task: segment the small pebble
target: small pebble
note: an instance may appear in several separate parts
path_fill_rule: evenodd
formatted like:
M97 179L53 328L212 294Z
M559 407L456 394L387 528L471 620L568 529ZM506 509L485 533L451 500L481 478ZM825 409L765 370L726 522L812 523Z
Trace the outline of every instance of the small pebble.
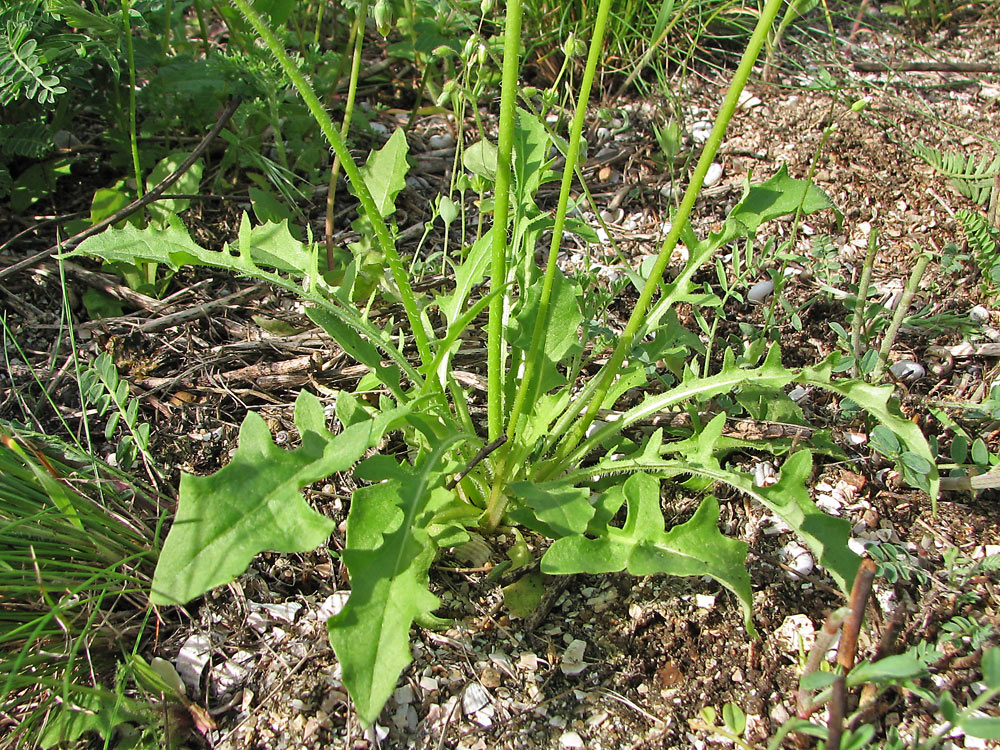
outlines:
M980 323L986 323L989 319L989 312L984 306L977 305L969 310L968 316L973 322Z
M616 224L621 221L624 216L624 211L620 208L616 209L606 209L601 211L601 216L605 223L610 224Z
M573 639L569 644L564 651L562 655L560 666L561 671L566 675L571 676L579 674L587 667L584 661L584 656L586 648L586 643L578 639Z
M782 549L780 554L787 564L795 573L789 572L790 577L797 580L801 577L795 574L808 575L814 570L814 562L811 553L804 547L796 542L789 542Z
M428 146L432 149L438 149L449 148L455 145L455 138L449 133L431 135L427 140Z
M718 183L723 174L723 169L721 165L717 163L712 163L709 167L706 173L703 184L706 187L711 187Z
M926 376L926 371L924 367L918 363L911 360L900 360L889 367L891 373L900 380L907 383L915 382Z
M748 291L747 296L748 301L752 304L762 304L773 294L774 288L774 283L770 280L763 280L758 282Z
M583 740L577 732L573 731L565 731L560 737L560 746L564 748L584 748L585 746Z

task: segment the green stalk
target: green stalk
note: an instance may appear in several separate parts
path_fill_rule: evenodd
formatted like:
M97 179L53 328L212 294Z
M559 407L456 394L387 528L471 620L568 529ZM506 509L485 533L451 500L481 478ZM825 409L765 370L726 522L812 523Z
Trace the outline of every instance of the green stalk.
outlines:
M533 397L537 389L536 378L537 363L542 355L542 344L548 328L548 317L551 297L557 270L557 258L563 232L571 186L578 159L584 121L598 62L603 46L611 0L600 0L584 73L571 126L565 164L545 272L542 284L538 311L528 354L524 362L524 369L507 426L507 442L505 451L494 478L494 486L487 510L487 529L495 528L499 523L506 505L505 496L500 490L507 481L507 457L515 444L519 421L529 396Z
M860 377L860 363L863 353L861 349L861 340L865 309L867 305L867 297L875 258L877 251L877 232L873 227L869 236L868 247L860 280L850 334L850 344L855 360L852 370L852 376L856 378Z
M203 0L195 0L194 5L199 31L202 39L203 53L207 59L211 53L207 28L201 3Z
M504 55L502 71L497 166L491 262L491 290L502 288L506 284L507 270L507 223L509 212L509 195L511 183L511 156L513 149L514 121L518 79L521 30L521 0L510 0L507 4ZM487 345L488 361L488 434L490 443L499 437L503 429L503 370L504 356L502 334L503 334L505 301L502 295L497 295L490 304Z
M129 131L130 143L137 194L140 198L145 194L141 172L137 142L136 107L136 81L133 42L130 20L131 0L121 0L125 30L126 49L129 77Z
M399 292L422 363L431 362L432 355L426 330L420 317L415 296L406 273L406 269L395 247L387 226L348 148L310 85L275 36L247 0L231 0L264 41L273 55L293 84L336 154L340 158L347 177L353 186L365 212L371 220L380 248L385 256Z
M170 48L172 9L172 4L171 0L165 0L164 7L165 30L162 49L165 55L169 54Z
M319 0L317 9L313 39L313 45L318 47L319 43L325 6L325 0Z
M921 253L917 259L910 277L897 305L892 319L883 339L879 352L879 356L871 375L873 382L878 382L883 373L893 344L914 296L931 257L929 253Z
M622 366L644 321L653 296L661 285L664 272L683 229L687 223L704 181L705 176L722 142L725 132L738 104L739 97L747 82L762 48L768 32L785 0L769 0L762 12L735 74L699 160L656 262L641 292L635 308L609 360L598 375L600 383L595 394L586 406L586 410L562 443L556 455L557 463L572 451L593 421Z
M346 141L352 120L359 78L364 35L364 22L368 15L369 0L363 0L358 10L350 33L349 44L353 46L353 52L348 91L341 131L341 137ZM337 179L340 172L341 161L339 155L335 154L330 173L326 206L325 231L328 270L332 270L334 261L333 227Z

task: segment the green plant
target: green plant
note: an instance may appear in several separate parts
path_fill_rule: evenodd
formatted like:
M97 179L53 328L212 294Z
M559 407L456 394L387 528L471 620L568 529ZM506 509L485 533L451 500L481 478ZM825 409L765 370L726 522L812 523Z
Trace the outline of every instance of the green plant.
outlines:
M148 449L150 425L139 420L139 401L131 396L129 384L121 378L110 355L102 353L80 373L79 382L83 401L97 410L99 416L106 417L105 439L111 442L119 432L119 426L124 434L117 442L115 454L116 464L126 470L132 469L137 457L141 457L150 478L155 481L153 461Z
M934 663L942 654L932 650L921 653L915 649L908 653L885 657L875 662L862 661L847 673L844 680L847 689L865 688L865 699L854 714L844 717L847 726L839 745L842 750L852 750L869 747L927 750L940 746L952 731L959 728L968 736L989 739L1000 738L1000 718L983 715L982 709L988 707L1000 694L1000 646L983 650L980 669L986 689L966 705L958 705L949 690L925 688L923 678L932 673ZM902 739L895 727L890 728L881 742L876 736L876 726L864 722L865 716L880 694L892 689L904 689L920 697L926 709L933 712L943 720L940 727L924 740L916 737L909 741ZM826 747L827 728L802 718L795 718L785 723L768 745L769 749L777 750L786 736L791 733L802 733L821 738L817 746L821 750ZM817 694L813 705L821 705L829 699L831 687L837 678L835 671L818 671L802 677L799 689Z
M978 158L955 151L945 151L917 142L913 146L914 153L922 158L936 170L949 179L950 183L959 194L982 206L989 205L996 178L1000 170L1000 156L992 156L988 153Z
M905 19L908 23L936 30L952 19L956 10L965 4L955 0L901 0L883 7L882 11L888 15Z
M887 581L913 580L923 586L933 581L935 590L942 585L952 591L965 591L970 574L996 568L995 562L965 560L953 546L946 551L944 568L931 574L911 564L911 558L904 550L890 545L875 545L869 548L882 563L867 558L861 565L848 605L829 614L817 636L802 667L796 696L797 716L785 721L767 744L768 750L779 750L788 735L798 734L821 738L816 746L855 750L867 747L926 750L939 746L955 728L970 736L987 739L1000 739L1000 718L983 713L1000 694L1000 647L989 645L994 635L993 626L980 624L975 617L955 616L941 626L937 645L922 639L902 653L884 634L878 648L879 658L854 663L862 619L876 573L888 574ZM924 740L913 727L907 728L911 736L904 740L895 726L881 727L876 711L882 694L892 690L921 702L944 721ZM717 725L717 711L708 705L690 722L691 728L720 735L747 750L752 746L741 738L748 722L736 704L726 704L722 709L723 724ZM977 669L984 689L963 695L941 678L949 667ZM840 635L834 666L827 664L826 655ZM826 721L819 722L814 717L822 706L828 708ZM848 703L848 691L860 690L860 701ZM975 602L972 596L961 603Z
M159 547L159 509L156 496L123 472L53 438L0 421L0 585L4 602L0 612L0 700L15 725L0 743L0 747L50 746L78 740L84 733L94 731L109 739L114 728L125 721L154 728L159 716L145 700L124 694L126 683L116 681L116 669L126 661L127 638L139 643L144 634L147 595Z
M367 223L367 242L384 264L377 292L383 301L398 301L403 313L378 329L353 305L354 283L332 286L321 272L319 246L293 239L286 224L253 226L245 216L235 246L216 253L198 246L175 218L164 229L125 226L91 238L74 251L107 260L215 267L270 282L308 301L308 315L371 373L357 386L376 398L341 392L336 396L337 435L329 430L318 398L302 391L294 408L301 444L290 452L275 447L261 417L249 413L242 426L238 448L229 465L209 477L182 476L177 514L154 577L152 598L158 605L185 602L238 576L259 550L300 551L324 543L334 524L309 508L299 489L334 472L351 470L362 483L351 501L343 557L353 584L349 602L327 625L347 688L364 723L373 723L410 657L407 632L413 623L431 623L439 600L429 589L429 566L439 550L463 543L472 528L487 532L515 523L552 540L540 563L545 573L630 571L634 574L710 575L733 593L742 605L748 631L753 631L745 544L718 532L719 502L708 493L688 520L667 530L660 505L663 480L675 480L692 492L703 492L719 481L746 494L787 520L842 588L852 579L859 560L847 547L848 524L818 511L806 489L813 453L803 444L784 461L779 483L762 489L728 457L743 445L722 434L724 414L699 423L680 441L659 430L645 437L631 428L652 415L705 408L713 398L751 388L780 397L792 383L816 385L855 401L919 456L932 457L917 427L900 416L886 388L832 378L839 356L796 371L783 366L777 346L738 362L731 351L703 368L674 310L682 303L703 307L715 301L693 284L694 274L734 240L752 237L766 221L830 208L829 198L808 181L791 179L783 168L768 181L748 186L720 231L699 240L687 220L781 0L767 3L659 255L639 284L639 300L606 363L578 389L583 369L602 353L583 349L580 289L556 265L579 145L610 3L601 1L568 139L554 138L534 114L516 107L520 4L507 8L498 144L483 142L465 152L465 164L494 195L483 206L493 214L493 228L455 260L455 288L435 298L416 293L386 221L406 170L404 141L396 135L359 170L341 136L299 69L246 0L234 0L295 85L340 160ZM486 426L451 363L460 340L488 309ZM663 360L674 368L672 386L622 411L614 422L595 421L602 409L613 409L626 391L646 384L651 363ZM549 154L554 144L566 158L556 215L540 212L534 198L541 184L555 178ZM662 281L667 262L680 239L691 252L687 265L669 285ZM406 454L378 454L356 463L389 432L400 432ZM553 236L543 270L535 263L535 247L546 230ZM783 454L791 446L780 442L753 446ZM356 248L346 275L356 274L361 262ZM927 487L937 495L932 465Z

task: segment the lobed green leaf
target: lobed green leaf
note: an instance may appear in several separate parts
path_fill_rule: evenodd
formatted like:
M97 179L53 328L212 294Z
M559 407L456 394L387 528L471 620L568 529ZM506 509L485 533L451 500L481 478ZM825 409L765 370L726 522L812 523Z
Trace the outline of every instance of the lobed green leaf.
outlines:
M177 512L155 570L150 599L155 604L183 604L215 587L229 583L244 571L255 555L262 551L305 552L323 544L334 528L334 522L312 510L300 493L300 489L333 473L349 469L386 431L405 410L392 410L374 419L352 425L336 436L326 429L323 408L314 395L302 390L295 404L295 422L301 432L302 444L294 450L284 450L275 445L263 419L255 413L248 414L241 427L237 450L228 466L209 476L182 475Z
M747 631L754 632L751 616L751 594L749 576L745 568L747 545L743 542L725 537L718 531L719 503L713 496L706 497L690 520L666 531L660 505L660 481L649 474L641 473L632 476L608 492L623 494L628 507L625 525L620 529L609 525L595 540L580 534L558 538L543 555L541 570L547 574L604 573L624 570L642 576L663 573L680 576L710 576L731 590L742 603Z

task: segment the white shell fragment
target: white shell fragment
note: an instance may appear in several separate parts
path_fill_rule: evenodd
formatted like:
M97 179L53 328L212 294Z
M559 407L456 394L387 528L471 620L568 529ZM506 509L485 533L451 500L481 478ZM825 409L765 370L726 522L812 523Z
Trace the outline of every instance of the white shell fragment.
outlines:
M788 395L791 400L797 404L805 401L809 395L809 390L806 388L801 386L797 386L790 391L789 391Z
M467 716L474 714L484 708L489 704L489 696L485 688L477 682L470 682L463 693L462 700L462 705L463 713Z
M911 360L900 360L889 367L890 371L895 377L904 382L911 383L921 379L926 375L926 369L920 364Z
M444 133L442 134L435 134L430 136L427 141L428 145L431 149L440 149L449 148L455 145L455 138L449 133Z
M753 469L754 484L758 487L766 487L775 484L778 480L777 472L773 464L768 461L763 461L756 464Z
M786 617L782 624L773 634L774 639L778 646L783 652L796 655L801 651L808 651L815 641L815 627L808 616L800 614Z
M989 319L989 312L985 307L978 305L970 309L968 314L970 319L974 322L979 323L986 323Z
M618 224L624 217L624 211L620 208L615 209L606 209L601 211L601 216L605 223L610 224Z
M762 104L762 100L747 90L743 90L740 95L738 102L738 108L742 110L749 110Z
M813 571L815 565L811 553L807 549L797 542L790 542L782 548L781 553L782 558L793 572L788 572L789 577L798 580L800 576L795 574L803 576L808 575Z
M586 648L586 642L575 638L566 648L562 655L560 666L561 671L566 675L571 676L579 674L587 667L584 661L584 656Z
M712 127L712 123L708 121L697 121L692 125L691 137L694 142L700 144L706 142L711 132Z
M585 746L583 740L577 732L571 730L563 733L559 738L560 747L571 749L584 748Z
M721 165L713 162L709 167L706 173L703 184L706 187L711 187L718 183L723 174L723 169Z
M191 636L184 641L174 662L177 673L188 689L188 695L199 696L201 692L200 687L201 675L211 656L212 646L209 636L199 633Z
M747 300L752 304L762 304L773 294L774 288L774 283L770 280L762 280L753 285L747 293Z

